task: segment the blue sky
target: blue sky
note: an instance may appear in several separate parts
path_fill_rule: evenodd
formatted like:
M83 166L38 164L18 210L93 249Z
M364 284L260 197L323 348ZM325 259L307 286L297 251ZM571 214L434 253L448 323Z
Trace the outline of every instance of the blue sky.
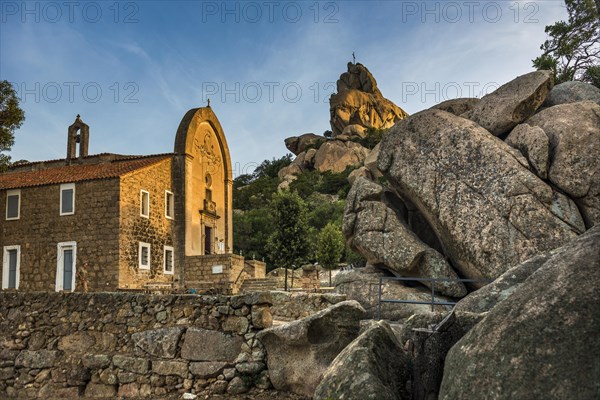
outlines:
M227 135L235 175L251 172L262 159L284 156L287 150L282 142L286 137L330 129L328 98L355 51L357 60L367 66L377 79L382 94L411 114L450 98L480 96L515 77L531 71L531 60L539 54L539 46L545 39L544 26L567 17L563 1L305 1L163 1L24 2L3 0L0 4L0 77L16 84L27 120L16 133L16 142L10 154L15 159L37 160L63 158L66 152L66 131L78 113L90 127L90 153L150 154L172 151L176 128L188 109L206 105L207 96Z

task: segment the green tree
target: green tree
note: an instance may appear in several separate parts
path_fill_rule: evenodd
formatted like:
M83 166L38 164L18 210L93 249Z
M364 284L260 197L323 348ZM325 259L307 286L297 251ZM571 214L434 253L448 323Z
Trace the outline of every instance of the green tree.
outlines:
M319 233L317 241L317 259L321 266L329 270L329 285L332 286L331 270L336 268L344 252L345 247L344 243L344 239L339 227L333 223L329 223Z
M555 83L560 83L573 80L584 80L597 86L600 75L599 67L600 63L600 23L598 5L592 0L564 0L568 14L568 21L559 21L552 25L546 26L545 31L550 38L541 45L542 55L533 60L533 65L537 70L545 69L554 71Z
M14 143L14 131L21 126L25 118L24 112L19 106L19 100L13 87L8 81L4 80L0 82L0 173L10 165L10 156L1 153L10 150Z
M293 266L294 264L299 265L306 260L309 250L307 215L307 208L305 203L296 192L282 191L273 195L272 206L274 220L273 231L272 235L268 238L267 248L270 258L276 266L285 268L285 288L287 291L287 269Z

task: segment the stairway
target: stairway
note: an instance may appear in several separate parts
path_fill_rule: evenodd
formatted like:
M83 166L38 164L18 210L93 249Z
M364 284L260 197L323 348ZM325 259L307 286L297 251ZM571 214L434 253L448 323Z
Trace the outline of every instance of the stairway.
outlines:
M247 293L254 292L269 291L276 290L277 284L277 280L270 278L248 278L250 279L245 279L240 289L240 293Z

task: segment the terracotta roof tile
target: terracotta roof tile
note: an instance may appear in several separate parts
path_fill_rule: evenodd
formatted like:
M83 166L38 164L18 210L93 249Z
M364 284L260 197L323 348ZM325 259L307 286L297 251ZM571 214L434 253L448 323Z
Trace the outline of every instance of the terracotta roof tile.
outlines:
M0 190L11 189L67 183L115 178L122 176L130 172L143 168L172 157L172 154L159 154L161 155L139 156L133 156L96 164L75 164L68 166L54 167L45 169L24 171L7 172L0 175Z

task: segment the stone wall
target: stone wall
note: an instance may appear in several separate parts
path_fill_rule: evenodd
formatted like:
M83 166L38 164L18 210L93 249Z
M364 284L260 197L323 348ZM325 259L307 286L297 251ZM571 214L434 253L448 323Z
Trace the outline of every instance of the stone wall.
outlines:
M237 293L247 274L244 273L244 257L233 254L225 254L223 255L187 256L185 263L185 277L186 287L200 290L209 289L218 291L221 293L233 294Z
M281 320L295 320L309 316L333 305L346 300L346 295L331 293L313 293L297 292L271 291L271 295L273 303L271 310L274 318Z
M256 279L262 279L266 278L266 263L262 261L256 260L245 260L246 265L245 269L249 276Z
M20 219L7 221L4 217L0 218L0 250L5 246L19 245L21 249L19 290L55 290L57 266L58 242L77 242L76 270L83 274L90 290L115 290L118 284L118 272L115 267L119 261L119 180L113 179L75 183L75 214L60 216L60 185L52 185L21 189L21 208ZM3 207L6 203L6 191L1 191L0 196L0 203ZM76 280L76 288L80 290L80 275Z
M267 292L240 296L153 295L123 293L65 293L41 292L29 293L5 292L0 295L0 398L14 398L135 397L150 398L187 392L240 393L252 386L268 388L270 383L266 369L264 347L255 338L256 332L273 324L270 310L271 298Z
M158 163L131 173L121 178L121 199L120 208L121 216L120 247L119 288L142 288L145 284L154 283L171 283L175 285L179 282L180 266L182 260L175 258L174 274L164 274L164 246L174 247L174 225L175 221L166 217L165 191L173 192L171 185L171 160L167 159ZM151 247L150 270L139 269L139 242L149 243ZM141 189L149 192L150 206L148 219L140 215L141 199Z

